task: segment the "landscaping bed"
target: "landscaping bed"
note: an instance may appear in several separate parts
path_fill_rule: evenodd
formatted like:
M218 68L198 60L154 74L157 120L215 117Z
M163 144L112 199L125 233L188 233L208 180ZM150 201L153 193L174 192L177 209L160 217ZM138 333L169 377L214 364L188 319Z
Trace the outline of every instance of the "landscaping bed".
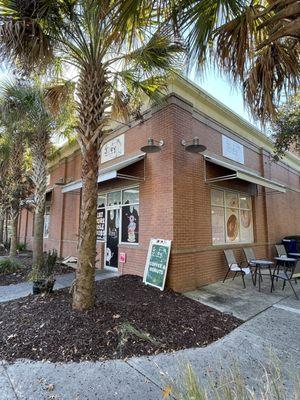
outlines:
M0 272L0 286L4 286L12 284L16 284L28 281L28 275L31 270L32 266L32 253L28 251L29 252L23 252L15 257L16 261L22 265L17 271L11 273L7 273L1 274ZM65 273L74 272L74 268L61 264L57 264L55 271L56 275L65 274ZM5 257L1 256L1 257L2 260Z
M68 289L59 290L50 295L35 296L0 304L0 359L12 361L22 357L34 360L65 361L101 360L153 354L206 345L222 337L241 324L240 320L211 308L170 290L161 291L143 284L141 278L129 275L96 282L96 304L92 311L80 312L71 309L71 297Z

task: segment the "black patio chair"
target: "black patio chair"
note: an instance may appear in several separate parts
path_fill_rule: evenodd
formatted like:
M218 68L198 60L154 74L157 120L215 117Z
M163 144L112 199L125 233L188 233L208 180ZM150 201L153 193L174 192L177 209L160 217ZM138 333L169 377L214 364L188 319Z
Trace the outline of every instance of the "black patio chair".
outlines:
M290 263L289 268L283 266L279 266L281 267L276 266L272 275L271 293L274 289L274 279L278 280L279 279L283 280L283 285L282 290L284 290L287 281L290 285L292 289L297 300L299 300L299 298L296 292L292 282L294 279L296 283L296 278L300 278L300 261L296 262L292 265Z
M244 281L244 276L252 272L248 266L247 267L247 262L243 261L241 262L237 262L234 254L233 250L227 249L229 250L224 250L225 257L228 268L227 272L223 280L223 284L224 283L228 276L230 272L234 272L234 275L232 279L233 281L238 273L240 273L241 274L244 288L246 288L245 279ZM245 267L243 267L243 264L245 264Z

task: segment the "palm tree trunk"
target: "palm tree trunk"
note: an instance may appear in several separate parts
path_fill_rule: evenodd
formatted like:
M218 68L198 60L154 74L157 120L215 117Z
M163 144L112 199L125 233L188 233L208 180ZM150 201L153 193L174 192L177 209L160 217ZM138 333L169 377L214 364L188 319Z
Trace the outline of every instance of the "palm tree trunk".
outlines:
M1 206L0 211L0 244L3 244L4 238L4 225L5 217L5 213L2 208Z
M11 237L10 250L9 257L15 257L17 254L18 233L18 218L19 214L18 210L13 210L11 214L12 233Z
M42 268L44 263L43 246L44 240L43 236L44 232L44 222L45 202L47 182L47 150L49 143L49 137L47 132L41 132L36 135L31 144L32 158L32 178L35 188L34 196L35 204L34 238L33 241L33 264L37 269Z
M95 272L96 250L96 219L97 197L97 181L99 166L99 151L102 139L103 116L105 107L106 86L104 72L101 66L97 65L92 68L90 67L81 72L78 88L78 95L80 99L80 106L79 110L80 124L78 131L78 140L81 147L82 155L82 179L83 183L82 192L80 231L78 246L78 263L76 271L76 278L73 287L73 308L79 310L87 310L93 307L94 303L94 286Z
M33 251L33 260L32 264L38 268L42 267L44 263L43 244L44 223L44 219L45 201L43 207L40 203L39 207L36 207L35 211L34 228Z

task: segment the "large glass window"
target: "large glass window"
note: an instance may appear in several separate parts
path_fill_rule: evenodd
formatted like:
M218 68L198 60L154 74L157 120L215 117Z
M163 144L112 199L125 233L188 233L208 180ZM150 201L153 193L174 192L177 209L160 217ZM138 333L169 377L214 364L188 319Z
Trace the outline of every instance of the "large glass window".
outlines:
M139 240L139 187L134 187L108 193L105 195L98 195L97 218L97 241L104 241L106 233L106 222L109 226L109 212L115 209L115 205L121 211L118 215L118 219L117 223L121 226L119 241L123 243L132 244L138 244Z
M121 191L116 191L114 192L108 193L107 198L107 204L108 206L119 205L122 203L122 198Z
M233 191L217 189L212 189L211 194L212 233L212 240L213 244L236 243L242 242L247 243L253 242L253 220L251 196Z
M123 190L122 214L122 218L121 241L122 243L126 243L137 244L139 241L139 188L132 188Z

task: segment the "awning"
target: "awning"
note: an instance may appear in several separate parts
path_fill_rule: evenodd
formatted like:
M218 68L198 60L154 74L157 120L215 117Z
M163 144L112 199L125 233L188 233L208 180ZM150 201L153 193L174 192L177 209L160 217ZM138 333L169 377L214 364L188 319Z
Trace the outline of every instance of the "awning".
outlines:
M286 187L283 185L277 182L260 176L251 171L231 163L209 155L204 155L205 160L209 162L223 167L230 170L235 172L232 174L211 178L206 178L206 182L210 182L211 183L223 181L233 179L239 179L265 187L271 189L284 193L286 192Z
M134 180L136 181L142 178L130 175L122 174L118 172L123 169L144 159L145 155L146 154L142 153L137 155L124 159L108 167L102 169L98 177L97 181L98 183L107 181L113 179L117 178L130 180ZM62 189L62 193L66 193L74 190L82 188L82 179L75 181L70 183L63 186Z

